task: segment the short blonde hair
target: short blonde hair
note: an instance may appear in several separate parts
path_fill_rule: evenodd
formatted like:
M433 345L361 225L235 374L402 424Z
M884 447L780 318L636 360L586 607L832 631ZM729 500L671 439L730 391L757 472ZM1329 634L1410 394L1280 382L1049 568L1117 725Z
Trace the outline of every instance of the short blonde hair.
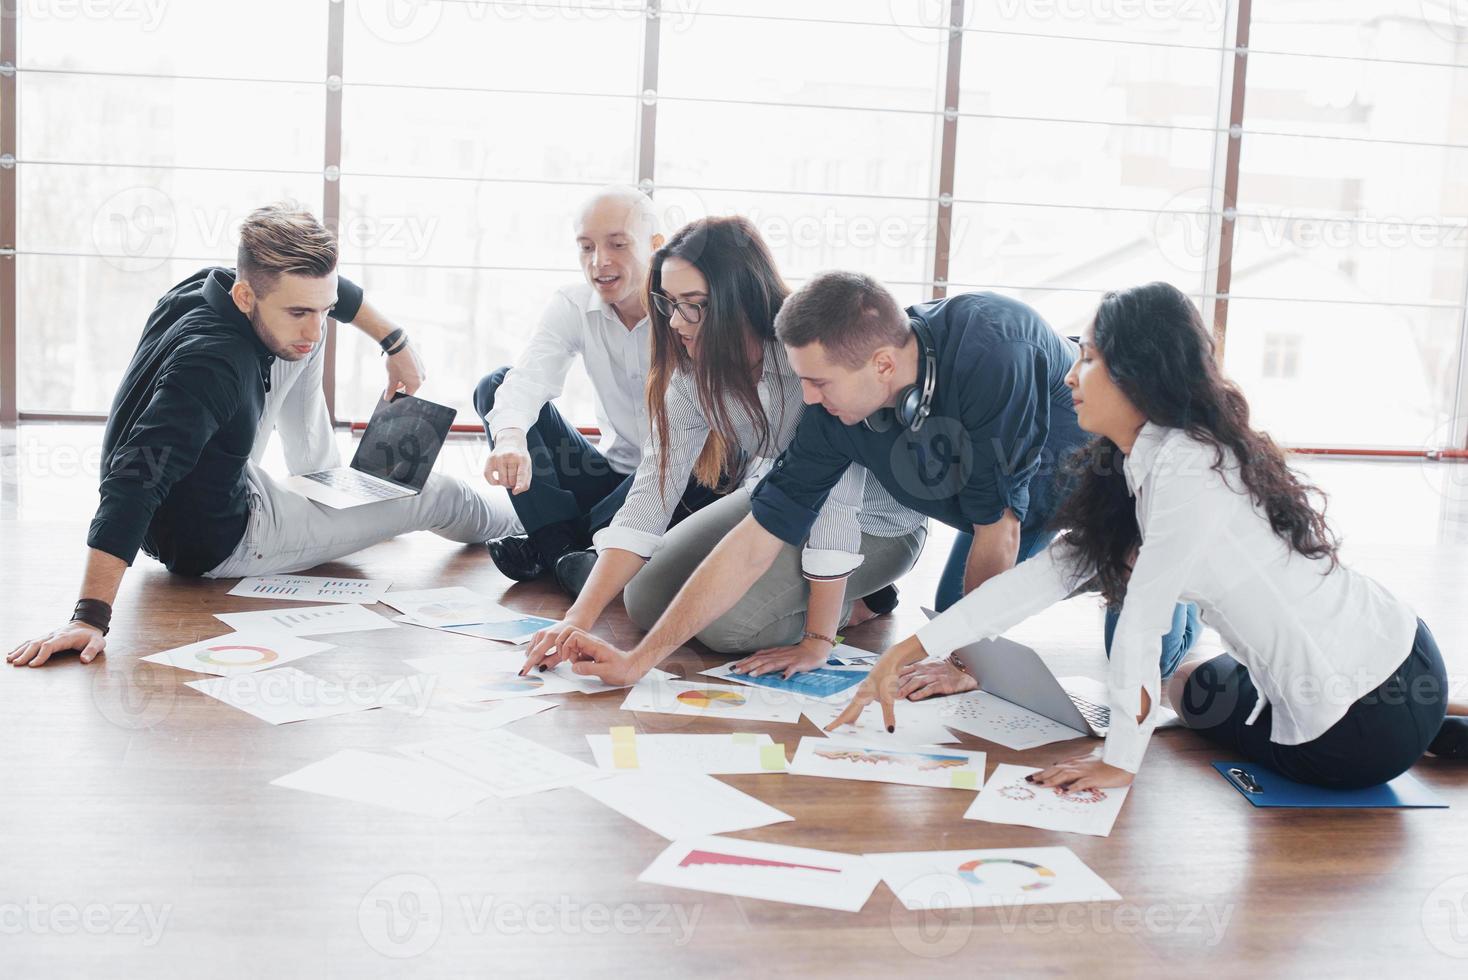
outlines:
M295 274L318 278L329 275L338 265L338 246L336 237L309 212L292 203L278 203L255 209L245 220L241 228L237 262L237 276L261 294L269 293L281 274Z

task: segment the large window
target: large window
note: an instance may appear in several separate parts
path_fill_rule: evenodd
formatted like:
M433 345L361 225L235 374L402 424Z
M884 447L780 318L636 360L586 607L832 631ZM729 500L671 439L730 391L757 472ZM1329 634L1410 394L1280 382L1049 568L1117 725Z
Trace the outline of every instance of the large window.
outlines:
M1441 445L1446 442L1460 384L1464 294L1468 279L1468 71L1463 68L1467 33L1448 16L1457 5L1403 0L1272 0L1254 5L1248 73L1247 132L1243 142L1226 367L1248 390L1256 420L1285 442L1345 445ZM1284 330L1295 336L1297 371L1280 374L1278 349L1270 341Z
M823 269L848 266L877 274L907 303L966 289L995 289L1026 299L1065 333L1078 331L1105 290L1160 278L1181 286L1225 336L1226 368L1248 391L1258 422L1290 445L1431 448L1464 441L1464 309L1468 280L1468 21L1450 0L991 0L267 0L228 6L209 0L164 3L18 4L17 35L17 396L22 413L103 412L156 296L203 264L232 262L235 225L252 206L283 198L337 213L344 267L380 308L411 330L428 360L427 396L460 408L460 422L474 422L468 395L480 374L514 359L554 287L579 277L570 223L577 203L602 183L639 183L651 190L669 230L698 215L744 213L763 233L792 285ZM382 380L376 349L348 327L338 337L333 400L339 420L366 418ZM593 393L573 378L561 408L580 422L593 423ZM1243 100L1233 92L1236 67L1247 71ZM1236 51L1242 11L1249 48Z

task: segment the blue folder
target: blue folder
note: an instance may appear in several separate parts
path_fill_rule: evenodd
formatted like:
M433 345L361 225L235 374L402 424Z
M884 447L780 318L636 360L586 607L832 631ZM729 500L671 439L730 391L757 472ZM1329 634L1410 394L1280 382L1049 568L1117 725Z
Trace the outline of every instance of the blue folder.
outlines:
M1361 789L1344 790L1327 788L1293 781L1260 764L1245 762L1213 762L1213 767L1255 807L1312 808L1447 808L1448 804L1409 774L1403 774L1387 783Z

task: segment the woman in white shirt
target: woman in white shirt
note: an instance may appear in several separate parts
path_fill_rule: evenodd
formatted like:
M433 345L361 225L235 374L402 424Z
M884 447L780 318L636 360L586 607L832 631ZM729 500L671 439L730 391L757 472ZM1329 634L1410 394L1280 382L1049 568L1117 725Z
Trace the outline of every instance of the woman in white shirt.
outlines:
M1345 788L1379 784L1402 773L1430 748L1445 749L1461 719L1444 720L1448 694L1444 665L1431 633L1406 605L1374 581L1343 566L1323 512L1270 437L1250 427L1247 401L1217 367L1212 339L1192 301L1170 284L1155 283L1104 296L1068 379L1082 428L1098 437L1079 454L1080 482L1054 520L1065 531L1044 553L991 580L885 654L838 723L880 697L888 726L894 725L890 702L913 664L1008 629L1094 580L1107 602L1122 607L1109 664L1110 731L1098 752L1052 766L1031 777L1033 782L1076 790L1130 785L1156 721L1161 684L1156 651L1178 601L1195 602L1232 652L1183 664L1169 683L1169 699L1185 726L1298 782Z
M756 228L743 217L720 217L697 220L679 231L654 255L647 284L653 331L647 394L650 435L627 497L609 526L595 534L596 561L564 621L535 635L526 667L540 666L570 631L590 629L622 590L630 620L649 629L701 561L750 510L749 492L791 440L805 406L801 384L773 330L774 318L789 292ZM763 652L769 665L791 673L825 664L840 628L878 612L860 599L888 586L913 565L925 539L925 520L897 503L863 468L853 466L828 498L804 548L790 548L736 606L698 634L702 643L721 653ZM730 491L722 499L668 528L690 473L702 485Z

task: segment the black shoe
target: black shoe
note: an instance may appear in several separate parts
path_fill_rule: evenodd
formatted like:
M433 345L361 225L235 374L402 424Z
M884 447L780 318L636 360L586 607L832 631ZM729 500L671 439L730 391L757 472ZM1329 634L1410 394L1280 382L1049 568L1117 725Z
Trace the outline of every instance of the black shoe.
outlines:
M494 563L502 574L515 581L530 581L543 575L546 571L546 566L538 549L525 536L508 536L486 542L486 546Z
M1468 759L1468 717L1458 716L1450 716L1445 718L1439 731L1427 750L1434 756L1439 758Z
M570 551L560 557L554 565L553 572L556 582L570 597L577 598L584 587L596 563L597 552L589 550Z
M869 610L878 616L891 613L898 603L899 592L895 585L888 585L866 596L862 600Z

